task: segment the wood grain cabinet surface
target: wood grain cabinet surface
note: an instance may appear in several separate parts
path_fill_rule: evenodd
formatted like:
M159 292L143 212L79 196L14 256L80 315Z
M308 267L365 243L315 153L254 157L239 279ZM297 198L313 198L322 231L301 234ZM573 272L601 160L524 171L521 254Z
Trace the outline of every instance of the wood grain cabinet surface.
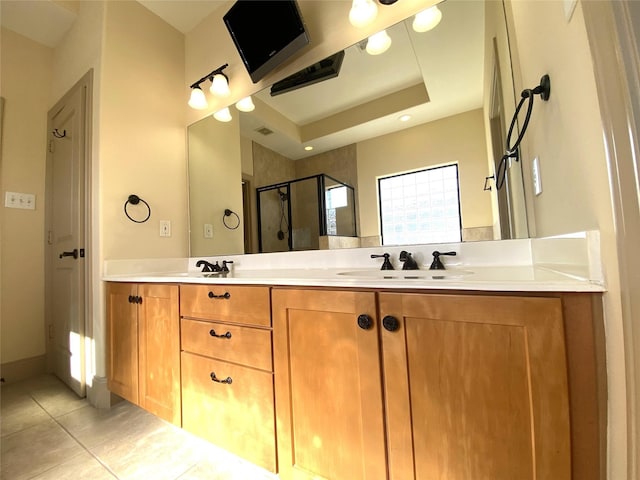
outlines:
M379 298L380 314L384 321L398 320L392 329L381 329L389 459L389 476L391 480L463 479L474 480L571 480L570 435L567 372L561 300L557 298L536 298L489 296L437 295L382 293Z
M341 480L603 480L604 429L598 417L604 412L598 404L597 341L597 299L588 295L539 295L377 291L274 287L272 294L278 461L282 480Z
M217 285L181 285L181 339L183 428L272 472L277 470L276 453L270 293L269 287Z
M384 421L375 292L274 289L272 293L274 333L274 361L276 376L276 406L279 471L281 479L322 479L341 480L384 479L386 475Z
M110 391L162 418L176 425L181 426L179 324L178 285L119 283L108 283L107 288L107 326L108 346L107 350L108 384Z

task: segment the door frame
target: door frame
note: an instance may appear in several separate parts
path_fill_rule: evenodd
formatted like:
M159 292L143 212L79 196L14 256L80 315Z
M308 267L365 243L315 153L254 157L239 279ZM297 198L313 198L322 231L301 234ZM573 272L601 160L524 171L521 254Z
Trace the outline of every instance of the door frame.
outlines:
M601 115L603 136L614 222L617 263L618 290L605 295L605 314L616 312L619 304L621 318L605 318L605 323L610 324L607 340L608 425L602 427L608 430L606 458L607 471L602 473L602 478L637 479L640 472L640 328L637 320L640 316L640 280L637 273L640 268L640 253L637 248L640 241L640 189L636 175L640 166L640 97L637 92L640 81L640 60L636 38L640 33L640 21L632 14L629 3L610 0L606 2L581 2L590 46Z
M44 241L45 253L45 319L44 330L47 364L47 371L52 371L52 345L49 330L52 323L53 301L52 292L53 270L52 254L48 233L52 227L53 214L52 207L52 180L51 156L49 152L49 133L52 129L52 119L75 92L79 89L83 90L84 139L81 153L84 173L83 178L83 194L80 200L83 221L82 232L85 252L85 257L82 263L84 284L83 301L83 312L84 316L82 338L82 376L80 380L82 391L86 396L87 378L93 373L93 351L92 342L86 341L93 338L92 305L92 258L94 254L91 243L92 235L91 211L92 185L92 125L93 103L93 68L86 73L49 110L47 114L47 145L46 156Z

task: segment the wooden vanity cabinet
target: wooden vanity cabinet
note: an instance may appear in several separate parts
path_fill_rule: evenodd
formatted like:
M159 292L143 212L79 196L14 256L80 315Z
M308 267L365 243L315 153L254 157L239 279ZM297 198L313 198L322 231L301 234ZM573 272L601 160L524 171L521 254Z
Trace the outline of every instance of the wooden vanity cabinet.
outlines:
M574 399L570 407L588 418L570 418L568 362L577 365L575 351L567 358L567 351L579 346L572 340L565 344L564 313L569 312L561 296L450 293L274 288L272 295L279 470L282 479L389 480L543 480L599 479L585 467L598 466L596 445L584 435L588 429L596 433L587 416L595 413L590 403ZM577 390L593 396L589 381L579 380ZM363 326L357 322L363 315L371 321ZM583 363L583 368L592 374L592 365ZM583 326L589 321L571 318ZM581 356L588 359L589 349Z
M272 472L277 470L276 454L270 288L266 287L219 285L181 285L181 335L183 428Z
M152 283L145 284L109 282L107 286L107 369L108 387L110 391L160 417L176 425L181 426L179 319L178 286Z
M274 359L276 375L276 404L279 474L282 479L378 480L386 478L384 422L375 293L344 290L300 289L274 289L272 293L272 303L274 334Z
M390 480L472 479L477 480L502 480L571 479L570 431L566 358L561 300L557 298L534 298L514 296L493 296L381 293L379 297L380 316L384 325L381 331L385 393L385 404Z

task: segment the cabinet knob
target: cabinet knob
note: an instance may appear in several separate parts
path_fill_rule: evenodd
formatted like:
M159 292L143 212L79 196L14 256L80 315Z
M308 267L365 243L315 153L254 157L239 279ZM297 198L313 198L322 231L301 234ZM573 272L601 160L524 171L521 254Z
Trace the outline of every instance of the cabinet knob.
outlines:
M220 379L216 376L215 372L211 372L210 375L211 380L218 383L229 384L233 383L232 382L232 378L230 377L225 378L227 379Z
M388 331L392 332L397 331L400 327L400 323L397 318L388 315L383 318L382 323L384 328Z
M230 339L232 336L231 332L228 331L224 334L220 335L216 333L214 329L211 329L209 333L211 337L222 338Z
M129 295L128 299L129 303L133 303L140 304L142 303L142 297L138 296Z
M211 291L208 292L208 297L212 299L229 299L231 295L230 294L229 292L226 292L223 294L218 295Z
M135 299L136 298L132 295L129 295L128 300L129 303L134 303Z
M359 327L365 330L371 329L373 326L373 321L369 316L365 314L360 314L362 315L359 315L357 320L358 324Z

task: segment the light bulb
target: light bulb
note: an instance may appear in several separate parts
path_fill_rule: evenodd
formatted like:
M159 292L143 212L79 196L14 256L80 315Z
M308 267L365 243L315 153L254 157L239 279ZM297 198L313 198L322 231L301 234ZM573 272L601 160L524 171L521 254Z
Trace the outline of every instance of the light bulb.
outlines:
M415 15L414 20L412 26L415 31L420 33L428 31L434 28L438 25L442 18L442 13L436 5L435 5L425 10L420 12Z
M349 20L352 25L358 28L360 28L368 25L374 21L377 15L377 4L372 0L353 0L352 7L349 13Z
M230 95L230 91L229 86L227 79L224 75L220 74L215 74L212 79L212 83L210 88L210 92L214 95L218 97L226 97Z
M374 55L378 55L388 50L391 45L392 41L386 32L386 30L383 30L369 37L367 43L366 50L369 54Z
M213 116L216 120L223 122L228 122L232 120L232 117L228 108L229 107L226 107L214 113Z
M247 97L243 98L236 103L235 105L237 109L243 112L250 112L254 110L255 106L250 95Z
M204 93L199 86L197 86L192 88L191 95L189 100L188 105L192 108L200 110L208 107L208 103Z

